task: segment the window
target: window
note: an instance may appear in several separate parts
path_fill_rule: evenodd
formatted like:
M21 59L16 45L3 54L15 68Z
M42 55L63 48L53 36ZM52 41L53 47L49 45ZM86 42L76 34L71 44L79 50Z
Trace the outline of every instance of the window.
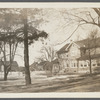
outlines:
M96 64L93 64L94 67Z
M100 63L98 63L97 66L100 66Z
M69 67L69 64L67 64L67 67Z
M83 64L81 64L81 67L83 67Z
M84 65L84 67L87 67L87 65Z

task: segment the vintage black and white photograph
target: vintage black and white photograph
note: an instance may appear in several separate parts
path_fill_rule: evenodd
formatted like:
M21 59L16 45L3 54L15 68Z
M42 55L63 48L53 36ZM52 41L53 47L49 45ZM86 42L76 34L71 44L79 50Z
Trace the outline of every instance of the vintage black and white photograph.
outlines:
M0 9L0 93L61 93L84 92L100 92L100 7L80 7L76 6L76 7L71 6L67 8L68 7L63 6L59 7L53 6L53 8L51 4L51 7L34 7L29 8L21 7L12 7L8 8L5 6Z

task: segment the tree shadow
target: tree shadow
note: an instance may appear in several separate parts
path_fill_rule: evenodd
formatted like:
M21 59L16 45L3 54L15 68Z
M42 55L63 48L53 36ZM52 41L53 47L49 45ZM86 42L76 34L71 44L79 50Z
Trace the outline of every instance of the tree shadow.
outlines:
M67 80L67 78L58 78L47 80L41 80L34 82L36 80L33 80L33 83L31 85L27 86L26 86L24 81L23 80L23 84L21 80L21 84L16 85L16 84L11 85L10 83L10 86L2 86L3 82L2 81L1 87L2 85L1 89L0 91L3 92L9 92L13 93L13 92L17 93L30 92L28 93L35 92L33 93L38 92L57 92L61 91L76 92L78 91L79 92L92 91L90 92L95 91L100 91L100 89L97 87L100 87L100 85L98 84L100 81L100 76L98 75L93 75L92 77L90 76L81 77L81 76L73 78L71 76L71 79ZM90 86L91 88L88 91L88 89ZM19 81L20 83L20 80Z

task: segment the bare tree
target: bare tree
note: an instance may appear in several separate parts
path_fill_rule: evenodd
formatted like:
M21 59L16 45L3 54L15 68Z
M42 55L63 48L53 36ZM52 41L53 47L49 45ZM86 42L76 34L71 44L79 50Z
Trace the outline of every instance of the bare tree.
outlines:
M2 54L1 60L3 67L4 65L4 80L7 80L7 76L8 74L11 69L15 54L18 44L18 42L16 38L15 30L17 22L15 20L17 16L13 15L12 10L10 9L0 9L1 13L0 11L0 44L1 42L0 47ZM8 57L9 59L9 60L7 59ZM9 61L9 63L6 62Z
M13 41L11 41L3 40L2 42L0 39L1 43L0 47L2 55L1 60L2 64L4 67L4 80L6 81L7 80L7 76L9 72L11 69L12 65L15 55L18 44L18 41L13 37L14 40L12 40L10 37L9 39ZM8 46L9 48L10 49L7 48ZM7 39L8 39L8 38L7 37ZM9 44L9 42L10 42L10 43ZM8 59L9 59L9 60L8 61Z
M46 71L50 71L52 75L53 73L52 74L53 68L53 64L55 59L57 59L57 55L55 50L54 50L52 46L43 46L43 48L41 50L42 55L41 58L37 58L42 62L44 62L44 68Z
M97 30L92 30L94 31L91 31L87 38L87 42L86 45L87 45L86 49L86 53L89 63L90 75L92 74L92 60L94 59L93 56L96 55L97 41L96 43L97 39L97 32L98 34Z
M5 33L5 34L7 37L7 39L4 35L3 47L4 45L4 50L2 50L4 55L5 62L6 62L6 58L5 58L6 56L6 43L10 44L9 45L10 59L10 65L8 66L12 66L11 65L12 60L11 62L12 57L11 59L12 50L11 50L14 46L12 44L12 40L15 39L16 39L21 42L24 42L24 55L25 69L25 73L26 85L31 84L31 81L29 67L29 52L28 47L32 42L33 44L35 40L36 41L41 37L46 38L48 34L46 32L42 31L40 31L37 29L36 28L39 24L42 21L34 18L38 18L34 16L40 12L38 11L41 11L41 9L39 10L37 9L28 9L24 8L22 9L1 9L2 12L0 12L1 18L0 22L1 28L1 33ZM14 33L16 34L16 38L13 38L13 36L9 33ZM4 40L8 39L8 41L7 42ZM0 34L2 40L2 34L1 35ZM6 75L6 77L8 73L7 71ZM15 26L14 28L14 24L16 24ZM4 32L2 32L3 29ZM10 37L12 38L8 38L9 37ZM5 20L2 20L3 19ZM6 64L5 65L6 67Z
M25 71L25 75L26 85L27 85L31 84L31 80L29 66L29 45L35 41L36 41L41 37L46 38L48 34L47 33L43 31L39 31L39 30L35 28L36 26L34 27L35 26L31 24L34 23L34 20L32 20L31 17L34 18L32 17L40 11L37 9L30 9L22 8L24 9L20 9L20 15L22 19L22 24L23 28L22 26L18 31L20 30L21 31L17 33L20 33L20 37L18 38L22 39L23 42L24 40L24 59ZM38 23L39 24L35 24L38 26L41 21L40 19ZM29 19L30 17L30 20L27 19Z
M99 30L100 26L100 8L95 8L85 9L81 9L75 8L77 9L66 9L68 10L64 9L63 10L61 13L63 13L62 16L63 14L65 21L67 18L72 25L72 23L76 25L77 26L73 32L72 32L70 36L61 43L58 44L60 44L64 43L66 41L70 38L71 38L71 37L79 28L80 27L86 25L84 26L89 25L97 26ZM90 41L94 40L94 44L96 49L96 39L97 31L91 31L91 32L87 39L87 45L88 49L87 52L88 50L88 55L90 70L90 74L92 74L92 65L91 67L92 60L91 51L92 53L90 46Z
M86 25L90 25L97 26L99 29L100 27L100 8L91 8L87 9L83 8L84 9L80 8L82 9L77 8L75 9L64 9L61 11L60 12L65 20L68 22L66 23L65 24L66 27L72 25L72 24L76 26L74 27L76 27L70 35L70 36L66 38L63 42L56 44L58 45L64 43L64 42L69 40L73 35L73 33L74 35L76 31L83 26L86 27L88 26Z

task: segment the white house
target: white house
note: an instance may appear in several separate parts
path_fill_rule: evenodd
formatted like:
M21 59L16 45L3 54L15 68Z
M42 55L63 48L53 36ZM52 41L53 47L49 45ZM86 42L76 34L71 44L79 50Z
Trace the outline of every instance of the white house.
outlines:
M90 40L92 39L86 39L78 41L72 41L64 46L57 52L59 59L61 69L65 69L65 71L70 73L74 72L77 73L84 72L88 73L89 71L89 60L91 56L92 65L92 69L95 69L95 67L99 67L100 65L100 37L98 38Z

